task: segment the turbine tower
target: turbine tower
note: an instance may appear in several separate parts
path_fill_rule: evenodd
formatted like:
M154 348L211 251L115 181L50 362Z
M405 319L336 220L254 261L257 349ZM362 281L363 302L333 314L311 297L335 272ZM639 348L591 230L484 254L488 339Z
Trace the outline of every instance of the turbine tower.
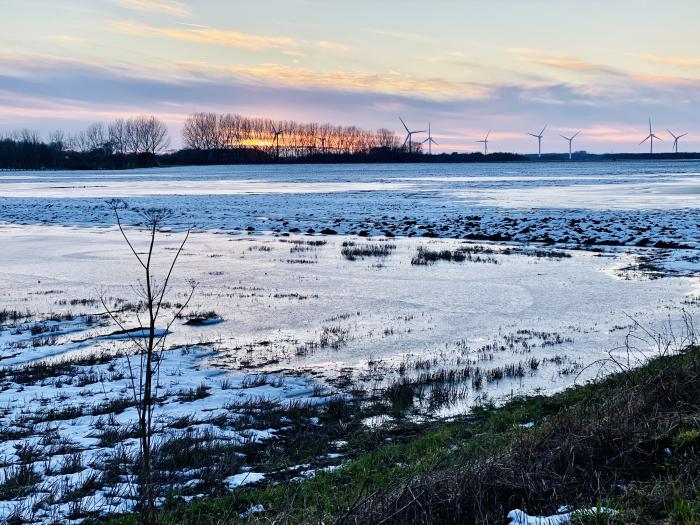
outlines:
M279 131L273 124L272 127L274 134L274 139L276 146L276 156L279 160L279 138L284 132L280 127Z
M580 134L580 131L571 136L572 137L567 137L563 135L560 135L561 137L567 141L568 141L569 145L569 160L572 160L572 143L575 138Z
M650 155L653 155L653 145L654 139L662 141L664 140L660 138L654 134L652 128L651 119L649 119L649 134L643 141L639 143L639 145L644 144L648 139L650 142Z
M316 137L317 140L321 141L321 149L323 154L325 154L326 150L325 144L327 139L327 137L323 136L325 137Z
M672 149L673 153L678 153L678 147L679 139L680 139L684 137L689 133L684 133L680 135L676 136L674 133L669 130L667 130L669 134L673 137L674 140Z
M431 125L429 121L428 132L428 138L423 141L422 144L428 143L429 151L429 155L432 155L432 144L439 145L433 138L432 140L431 129Z
M413 135L426 132L426 130L413 131L409 130L409 129L401 117L399 116L401 122L407 133L406 138L403 144L404 148L408 143L408 153L411 154L412 152L412 137Z
M488 144L489 140L488 139L491 131L488 131L488 132L485 137L485 139L476 141L478 143L483 143L484 145L484 155L487 156L488 154Z
M529 133L527 134L538 139L538 157L542 158L541 157L541 149L543 134L547 127L547 125L546 124L539 134Z

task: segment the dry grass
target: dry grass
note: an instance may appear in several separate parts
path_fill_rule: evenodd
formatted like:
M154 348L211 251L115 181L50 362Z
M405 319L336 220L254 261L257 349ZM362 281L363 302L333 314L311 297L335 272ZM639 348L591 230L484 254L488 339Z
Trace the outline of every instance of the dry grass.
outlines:
M700 426L700 357L693 350L683 366L664 366L665 360L649 370L619 374L571 408L566 408L533 431L524 433L503 453L474 459L473 450L466 461L453 469L442 469L438 463L426 474L396 483L359 501L340 523L501 523L510 509L522 508L534 513L553 513L561 503L589 507L596 502L616 499L621 502L640 496L640 489L623 491L624 487L645 487L649 494L659 491L658 478L668 472L668 461L681 459L674 475L682 491L692 491L698 475L688 477L683 467L690 463L682 457L700 444L697 431ZM653 509L637 514L634 521L656 523ZM662 516L665 499L657 494L656 513ZM679 436L685 436L689 439L681 445Z

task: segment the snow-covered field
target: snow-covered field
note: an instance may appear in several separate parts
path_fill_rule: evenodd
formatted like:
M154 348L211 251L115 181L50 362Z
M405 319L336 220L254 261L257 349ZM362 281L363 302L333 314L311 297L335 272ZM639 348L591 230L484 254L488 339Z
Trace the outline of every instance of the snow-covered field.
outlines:
M106 199L120 196L132 207L166 206L175 212L169 230L159 235L157 271L162 273L188 226L195 228L175 272L168 314L176 311L191 278L200 284L185 314L211 320L201 325L186 324L187 316L173 323L162 365L158 439L162 449L217 446L228 455L217 467L189 464L171 452L167 486L189 498L217 479L224 488L259 481L269 475L247 464L246 448L274 439L292 423L283 415L286 407L364 393L371 397L402 380L434 382L450 372L460 379L445 400L429 391L415 401L414 417L450 416L465 412L474 404L537 391L551 392L595 376L600 368L588 365L611 356L627 363L655 350L644 330L681 334L683 309L694 316L700 304L698 234L700 177L695 163L620 163L602 164L210 167L120 172L0 173L0 406L2 410L0 516L23 515L45 523L131 509L134 501L133 474L121 467L138 448L133 429L136 415L129 389L129 340L111 335L117 329L103 313L100 297L133 328L138 266L117 231ZM631 331L635 336L632 356L624 345ZM142 246L147 237L126 226ZM333 456L338 464L343 454L341 442ZM314 417L294 424L315 425Z
M695 162L616 162L612 163L582 163L465 165L332 165L199 167L117 172L60 172L0 173L0 220L19 224L112 225L113 218L103 203L107 197L126 197L133 205L167 207L176 212L176 225L184 228L193 224L202 229L273 231L334 229L340 233L356 233L479 238L525 242L545 241L573 245L647 245L653 241L697 246L696 230L700 215L696 204L700 187L699 165Z

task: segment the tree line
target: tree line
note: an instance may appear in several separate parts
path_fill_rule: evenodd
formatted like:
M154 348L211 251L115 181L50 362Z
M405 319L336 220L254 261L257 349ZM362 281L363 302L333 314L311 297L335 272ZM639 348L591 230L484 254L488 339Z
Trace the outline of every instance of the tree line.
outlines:
M368 153L377 150L398 151L405 147L394 132L383 128L376 131L369 131L353 126L338 126L327 123L303 123L291 120L277 120L247 117L239 115L207 113L195 113L186 118L182 133L183 146L187 149L200 150L253 149L259 150L275 158L303 157L318 154L331 154L348 155ZM412 151L420 152L422 143L412 143Z
M368 162L463 162L525 160L521 156L510 154L494 154L484 157L481 153L424 155L421 142L406 143L394 132L384 128L373 131L350 126L245 117L240 115L197 112L187 116L182 129L182 148L176 151L167 151L170 141L165 124L154 115L143 115L106 122L97 122L74 134L58 130L50 133L44 141L38 132L27 129L0 134L0 169L120 169L169 165L252 164L283 162L288 163L314 162L319 163Z
M165 151L170 143L166 126L163 122L154 116L141 115L132 118L115 120L111 122L95 122L80 132L71 134L58 130L49 134L45 142L38 132L27 129L0 134L0 169L117 169L157 165L157 156Z

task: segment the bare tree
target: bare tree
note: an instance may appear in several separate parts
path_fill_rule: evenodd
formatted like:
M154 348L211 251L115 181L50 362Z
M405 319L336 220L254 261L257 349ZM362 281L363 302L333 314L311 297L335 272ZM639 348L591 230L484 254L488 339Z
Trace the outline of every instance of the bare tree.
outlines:
M185 146L190 149L208 150L221 148L221 142L219 134L219 120L216 114L212 113L197 113L188 116L184 124L182 135Z
M50 145L59 151L63 151L68 144L69 139L65 133L61 130L55 130L49 134L48 140Z
M128 119L126 122L125 137L126 135L126 150L132 153L138 154L144 151L144 146L143 131L139 125L138 121L135 119Z
M119 154L124 154L128 152L127 122L123 119L117 119L109 124L107 129L108 139L114 153Z
M164 123L152 115L150 116L140 116L135 118L136 126L139 131L143 152L149 153L153 155L160 152L169 146L169 142L167 134L167 129Z
M82 152L88 151L87 142L85 131L80 132L76 133L69 136L67 141L68 149L75 151Z
M36 145L41 143L41 137L38 131L25 128L24 129L17 131L12 132L11 137L14 141L19 142L26 144L32 144Z
M241 136L240 123L240 117L235 115L227 114L219 116L218 129L218 137L219 143L222 148L230 149L236 147Z
M81 152L88 152L103 148L108 141L107 130L103 122L98 122L90 125L84 130L77 133L71 136L68 141L70 149Z
M381 148L394 149L400 149L400 141L396 134L390 130L383 128L376 131L376 146Z
M85 147L87 151L92 151L104 148L108 141L107 129L103 122L98 122L90 125L85 131Z
M167 291L176 265L190 234L188 229L171 262L163 279L157 280L153 272L156 239L159 230L172 214L167 209L151 209L139 211L142 221L142 225L148 233L148 242L145 251L138 251L126 232L119 213L127 207L122 201L114 200L109 203L114 213L119 231L143 271L143 280L139 280L137 289L144 307L142 312L137 310L135 315L139 328L128 329L117 312L110 308L105 297L101 297L102 306L110 317L119 327L133 345L138 357L138 362L133 356L127 355L132 392L137 411L140 448L140 470L139 475L141 520L144 525L156 525L155 504L156 492L154 484L152 466L153 457L152 439L154 432L154 411L158 397L158 384L157 379L167 336L173 323L188 305L196 289L196 283L190 282L187 298L175 314L170 317L164 329L157 328L164 316L163 311ZM145 320L139 313L145 313Z

